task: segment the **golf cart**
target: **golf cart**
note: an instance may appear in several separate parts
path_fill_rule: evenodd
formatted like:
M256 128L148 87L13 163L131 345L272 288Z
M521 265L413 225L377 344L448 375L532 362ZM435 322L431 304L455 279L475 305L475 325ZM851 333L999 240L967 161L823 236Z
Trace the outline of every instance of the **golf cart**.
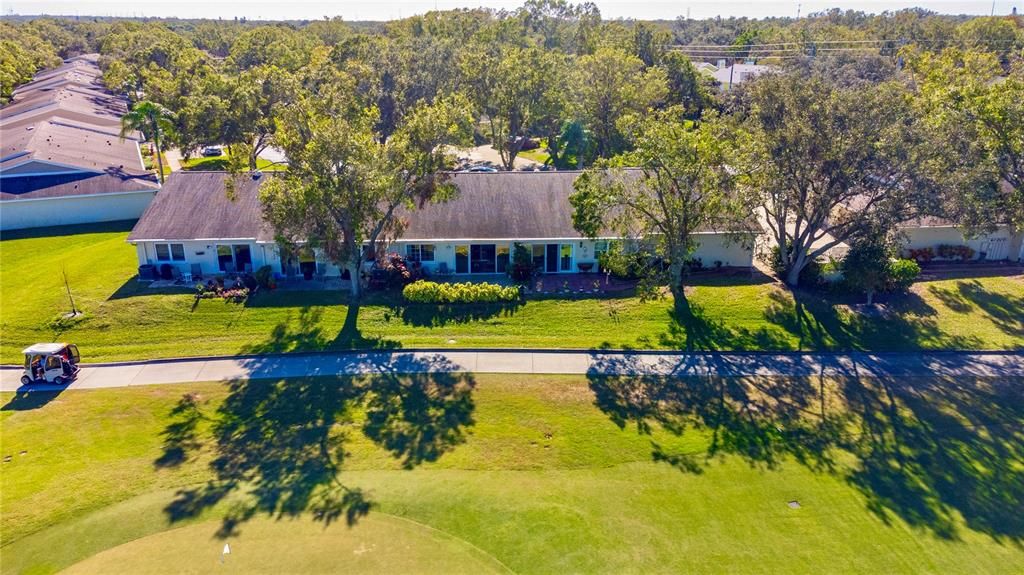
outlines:
M21 380L22 384L27 385L35 383L51 383L59 385L66 385L76 378L79 371L80 354L76 345L63 343L37 343L23 350L25 357L25 368Z

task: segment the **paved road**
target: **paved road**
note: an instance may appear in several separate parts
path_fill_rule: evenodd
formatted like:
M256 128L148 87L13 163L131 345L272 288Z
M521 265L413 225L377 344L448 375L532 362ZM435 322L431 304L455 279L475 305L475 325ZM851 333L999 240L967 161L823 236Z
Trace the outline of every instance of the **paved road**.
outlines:
M1024 377L1024 352L996 353L941 352L937 353L826 354L814 353L771 354L753 353L639 353L568 351L447 351L392 351L278 355L254 357L205 358L100 364L83 367L79 377L69 388L82 389L227 380L239 378L276 378L317 375L348 374L450 372L564 374L653 374L687 376L715 374L726 376L761 375L803 376L824 375L908 377L934 375L1006 377ZM21 369L6 365L0 369L0 391L21 390ZM31 386L39 390L56 390L58 386Z

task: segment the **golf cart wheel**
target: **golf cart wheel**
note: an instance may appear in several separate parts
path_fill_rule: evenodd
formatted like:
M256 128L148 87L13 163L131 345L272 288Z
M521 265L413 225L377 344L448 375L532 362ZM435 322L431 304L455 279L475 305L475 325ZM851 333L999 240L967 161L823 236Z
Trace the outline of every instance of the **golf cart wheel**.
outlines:
M26 375L23 375L20 380L23 386L24 385L29 385L34 381Z
M62 376L56 376L54 380L54 384L61 386L66 385L68 381L67 380L67 379Z

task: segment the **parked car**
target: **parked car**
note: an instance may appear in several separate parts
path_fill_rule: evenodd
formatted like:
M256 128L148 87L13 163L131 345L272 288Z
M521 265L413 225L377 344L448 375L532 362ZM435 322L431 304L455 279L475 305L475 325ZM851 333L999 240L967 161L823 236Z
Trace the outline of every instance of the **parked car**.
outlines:
M498 171L497 169L491 166L485 165L475 165L477 166L472 166L465 171L473 173L494 173Z
M79 371L80 354L78 348L74 344L60 343L38 343L22 350L25 356L24 371L20 381L24 385L36 383L51 383L59 385L66 385L76 378Z
M204 157L217 157L223 155L223 151L221 147L217 146L208 146L202 149L202 153Z

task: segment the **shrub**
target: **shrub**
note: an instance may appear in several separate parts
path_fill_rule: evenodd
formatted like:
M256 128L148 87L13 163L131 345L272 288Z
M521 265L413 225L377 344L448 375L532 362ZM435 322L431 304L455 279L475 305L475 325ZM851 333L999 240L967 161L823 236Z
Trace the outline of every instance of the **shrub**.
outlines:
M265 265L256 270L254 275L257 285L262 288L266 289L271 287L272 275L272 269L270 265Z
M516 286L504 286L487 283L440 283L420 280L409 284L403 289L403 295L407 301L414 303L431 304L446 304L511 302L520 299L520 288Z
M918 277L920 273L921 269L918 263L909 259L893 259L888 266L888 282L887 289L894 291L906 291Z
M418 280L422 277L422 267L418 266L410 266L405 257L396 252L391 252L382 257L378 264L379 268L387 271L387 282L390 287L394 287L403 286Z
M537 269L533 261L532 252L524 244L515 244L513 250L511 263L508 267L506 272L512 280L521 283L528 283L537 275Z

